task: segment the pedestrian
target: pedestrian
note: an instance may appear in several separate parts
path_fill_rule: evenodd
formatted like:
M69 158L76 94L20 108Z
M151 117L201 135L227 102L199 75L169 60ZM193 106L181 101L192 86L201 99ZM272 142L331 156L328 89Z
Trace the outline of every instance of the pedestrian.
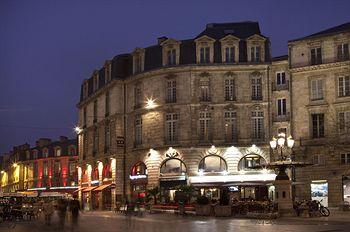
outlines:
M43 206L43 211L45 218L45 223L46 225L50 225L51 221L51 218L54 211L54 207L52 203L48 198L44 203Z
M74 196L73 200L70 201L69 206L71 213L72 217L72 221L73 225L76 225L78 223L78 219L80 208L80 204L78 200Z
M60 226L63 227L65 222L66 213L67 209L67 201L64 199L59 199L58 202L58 208L59 218Z

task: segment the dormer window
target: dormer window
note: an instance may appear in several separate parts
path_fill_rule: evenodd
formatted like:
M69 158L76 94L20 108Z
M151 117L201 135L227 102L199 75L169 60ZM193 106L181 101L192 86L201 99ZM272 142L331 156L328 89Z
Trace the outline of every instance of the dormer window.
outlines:
M220 40L221 44L222 58L222 62L225 63L233 63L238 62L239 56L239 49L238 51L239 43L239 38L236 37L232 35L228 35L221 39Z
M134 50L133 57L133 73L136 74L141 72L144 71L144 49L138 48Z
M317 47L315 48L311 48L310 52L311 54L311 65L315 65L322 64L322 54L321 47Z
M86 80L83 84L83 99L86 99L88 96L88 83Z
M163 59L162 60L163 66L170 66L177 65L179 64L180 46L181 42L170 38L168 38L161 43L162 49L162 55Z
M96 73L93 78L93 88L94 92L98 90L99 82L99 77L98 73Z
M168 50L167 53L167 65L175 65L176 63L176 50L174 49L170 49L172 50Z
M48 149L46 148L44 149L43 150L43 157L46 158L48 157Z
M109 61L107 61L105 67L105 83L107 83L111 81L111 62Z
M251 49L251 62L260 62L261 52L261 47L259 46L252 46Z
M208 63L213 63L214 61L214 44L215 40L214 39L207 36L203 36L199 38L198 38L195 40L196 44L196 49L197 63L205 64Z
M55 152L55 156L58 157L62 156L61 155L61 149L60 148L56 148Z
M266 38L262 37L264 36L257 35L253 35L247 39L247 49L248 61L253 62L264 62L265 60L265 50L264 50Z

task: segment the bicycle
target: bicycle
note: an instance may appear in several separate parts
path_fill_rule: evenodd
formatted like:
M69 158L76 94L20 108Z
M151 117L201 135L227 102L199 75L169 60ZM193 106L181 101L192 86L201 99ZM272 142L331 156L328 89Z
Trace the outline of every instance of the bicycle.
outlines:
M317 207L319 211L322 216L326 217L330 216L330 210L321 203L322 201L323 200L319 201L315 200L315 204L317 204Z

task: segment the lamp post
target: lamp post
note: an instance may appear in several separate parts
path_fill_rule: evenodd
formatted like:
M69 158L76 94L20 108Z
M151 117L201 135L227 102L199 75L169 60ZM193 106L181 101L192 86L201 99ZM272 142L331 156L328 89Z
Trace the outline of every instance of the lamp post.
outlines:
M280 133L276 139L274 136L270 142L270 146L272 150L272 151L276 151L278 155L278 157L277 161L289 161L291 160L290 156L292 152L292 149L294 145L294 141L291 136L287 137L286 136L284 133Z

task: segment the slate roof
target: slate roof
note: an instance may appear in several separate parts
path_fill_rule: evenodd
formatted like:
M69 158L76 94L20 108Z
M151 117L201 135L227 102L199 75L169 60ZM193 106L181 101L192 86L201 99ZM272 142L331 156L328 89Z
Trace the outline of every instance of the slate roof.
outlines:
M282 56L273 57L271 60L273 61L277 61L288 60L288 55L280 55Z
M345 32L350 32L350 22L345 23L322 31L321 31L307 36L292 40L288 41L291 42L298 41L308 39L321 37L330 35Z
M230 34L241 39L239 43L239 62L247 62L247 58L246 43L245 39L255 34L267 38L265 45L265 60L270 62L270 42L267 37L263 36L261 34L258 22L244 21L246 22L228 23L213 23L207 24L205 30L203 31L193 39L181 40L179 65L196 64L196 45L194 40L204 35L206 35L216 40L214 43L214 63L221 63L221 48L220 39ZM133 58L131 54L121 54L116 56L112 59L111 78L114 79L124 79L131 75L133 70ZM144 71L148 71L162 67L162 45L158 44L144 48L145 52ZM99 70L99 89L105 85L104 68ZM88 80L88 96L93 95L93 80L91 76ZM83 88L81 88L80 100L83 101Z

